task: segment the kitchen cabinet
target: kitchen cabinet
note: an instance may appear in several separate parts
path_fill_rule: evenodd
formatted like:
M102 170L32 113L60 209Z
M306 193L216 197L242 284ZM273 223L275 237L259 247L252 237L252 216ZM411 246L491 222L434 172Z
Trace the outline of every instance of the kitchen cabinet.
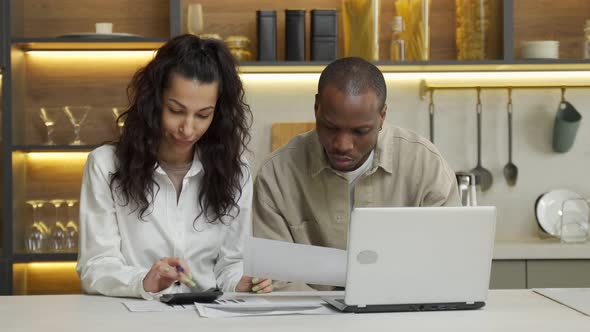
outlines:
M527 263L527 288L546 288L569 287L590 287L590 260L529 260Z
M526 288L526 260L494 260L492 263L492 267L490 279L490 289L522 289Z
M579 287L590 287L590 260L576 259L554 259L552 260L494 260L492 264L492 268L490 284L490 289L544 288Z
M126 105L125 88L132 74L153 56L153 51L171 37L186 31L185 16L188 2L198 2L203 4L205 32L223 35L242 34L252 39L251 50L256 51L256 29L255 10L261 8L278 10L277 43L279 59L284 59L284 8L340 8L341 0L298 0L288 3L265 0L245 1L237 0L169 0L6 0L1 2L1 38L0 58L5 65L2 77L2 140L1 161L2 185L0 234L0 294L80 291L78 286L70 287L75 280L72 265L60 265L66 272L57 275L48 264L47 269L26 273L36 267L28 264L75 261L77 253L48 251L30 253L25 249L24 239L34 220L33 209L28 201L45 201L35 218L46 220L49 225L56 219L56 211L50 201L76 199L79 195L82 170L88 152L100 143L118 138L118 131L111 113L111 107ZM590 62L581 60L576 54L582 41L583 20L590 9L587 0L567 0L541 8L536 0L490 0L494 14L490 42L495 50L489 61L456 62L454 0L432 0L431 14L432 48L431 61L408 63L377 62L384 72L414 71L562 70L562 65L567 65L569 70L590 70ZM93 106L81 128L81 138L87 144L76 146L68 144L73 140L73 129L69 119L63 113L56 122L53 138L56 144L46 146L47 132L39 113L42 106L62 106L75 104ZM552 36L554 29L560 29L556 36L562 43L563 60L551 61L518 60L518 44L523 40ZM498 261L493 264L491 287L517 288L527 284L524 261ZM242 72L318 73L324 68L326 62L245 62L239 67ZM94 31L94 22L113 21L113 31L136 34L140 37L121 39L66 38L59 35ZM394 14L394 1L382 1L380 49L382 60L387 57L390 27ZM26 287L35 283L29 279L47 275L48 279L63 275L71 281L63 282L65 289L59 289L59 285L45 289ZM541 23L543 17L564 23L547 26ZM69 210L62 205L57 214L69 218ZM306 20L308 35L310 19Z

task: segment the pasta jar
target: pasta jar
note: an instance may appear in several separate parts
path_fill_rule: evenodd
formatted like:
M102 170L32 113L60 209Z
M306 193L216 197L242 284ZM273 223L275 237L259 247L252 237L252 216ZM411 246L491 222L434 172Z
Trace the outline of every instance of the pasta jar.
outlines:
M482 60L487 59L486 48L489 36L490 18L490 9L489 0L456 0L456 16L457 22L456 39L456 43L458 55L458 60Z
M247 37L243 36L229 36L225 39L225 43L228 48L237 61L252 61L252 55L248 48L250 41Z

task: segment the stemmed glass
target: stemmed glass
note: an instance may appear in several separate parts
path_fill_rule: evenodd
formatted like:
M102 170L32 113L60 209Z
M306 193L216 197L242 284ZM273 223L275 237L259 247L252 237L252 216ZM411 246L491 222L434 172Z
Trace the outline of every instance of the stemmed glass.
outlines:
M125 123L125 119L122 117L121 116L126 110L126 108L122 107L113 107L112 109L112 113L117 123L117 126L119 130L119 133L122 134L124 125Z
M198 35L203 32L203 25L204 27L202 5L199 3L193 3L188 5L187 20L187 29L189 33L194 35Z
M74 145L80 145L84 144L80 138L80 129L81 125L85 120L91 107L89 106L65 106L64 111L67 116L74 127L75 137L74 141L69 144Z
M29 200L25 202L32 207L33 211L33 223L27 231L25 239L25 247L28 252L35 253L42 252L46 247L46 243L48 239L49 233L47 228L45 224L40 220L38 212L38 208L41 208L45 202L40 200Z
M54 145L55 143L53 139L53 133L56 121L58 116L61 112L61 107L40 107L40 116L47 130L47 141L44 143L47 145Z
M61 251L65 248L66 240L66 229L59 217L59 207L65 202L64 200L54 199L49 202L54 206L55 210L55 225L51 228L50 247L53 251L57 251L57 252Z
M66 225L66 236L65 249L69 251L76 251L78 246L78 227L75 220L74 215L74 207L78 200L66 200L67 208L68 221Z

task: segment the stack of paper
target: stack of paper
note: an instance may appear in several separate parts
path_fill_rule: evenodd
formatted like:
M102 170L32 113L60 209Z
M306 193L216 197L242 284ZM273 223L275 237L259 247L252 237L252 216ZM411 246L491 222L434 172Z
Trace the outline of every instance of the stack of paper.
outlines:
M282 315L305 314L311 314L315 315L326 314L335 314L337 312L327 307L319 298L315 304L308 301L290 301L286 302L270 301L257 297L246 297L244 298L235 298L221 299L209 304L195 303L196 309L201 317L212 318L237 317L250 316Z
M195 310L194 305L169 305L159 301L155 300L141 300L132 300L124 302L123 303L127 308L131 312L159 312L180 311Z

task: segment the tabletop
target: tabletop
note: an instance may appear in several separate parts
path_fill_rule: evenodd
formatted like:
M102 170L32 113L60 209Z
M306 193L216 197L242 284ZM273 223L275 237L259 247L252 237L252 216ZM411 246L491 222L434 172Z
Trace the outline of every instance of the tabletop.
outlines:
M304 315L227 318L200 318L196 311L162 312L129 312L122 303L131 299L114 298L92 295L0 296L0 322L2 331L111 331L205 331L209 332L222 331L333 331L392 331L396 329L416 331L432 330L457 332L464 331L516 331L520 332L567 331L590 331L590 317L582 314L529 290L491 290L484 308L479 310L463 311L417 312L368 314ZM278 292L265 298L272 300L295 296L294 293L282 294ZM307 296L327 295L323 292L298 293Z

